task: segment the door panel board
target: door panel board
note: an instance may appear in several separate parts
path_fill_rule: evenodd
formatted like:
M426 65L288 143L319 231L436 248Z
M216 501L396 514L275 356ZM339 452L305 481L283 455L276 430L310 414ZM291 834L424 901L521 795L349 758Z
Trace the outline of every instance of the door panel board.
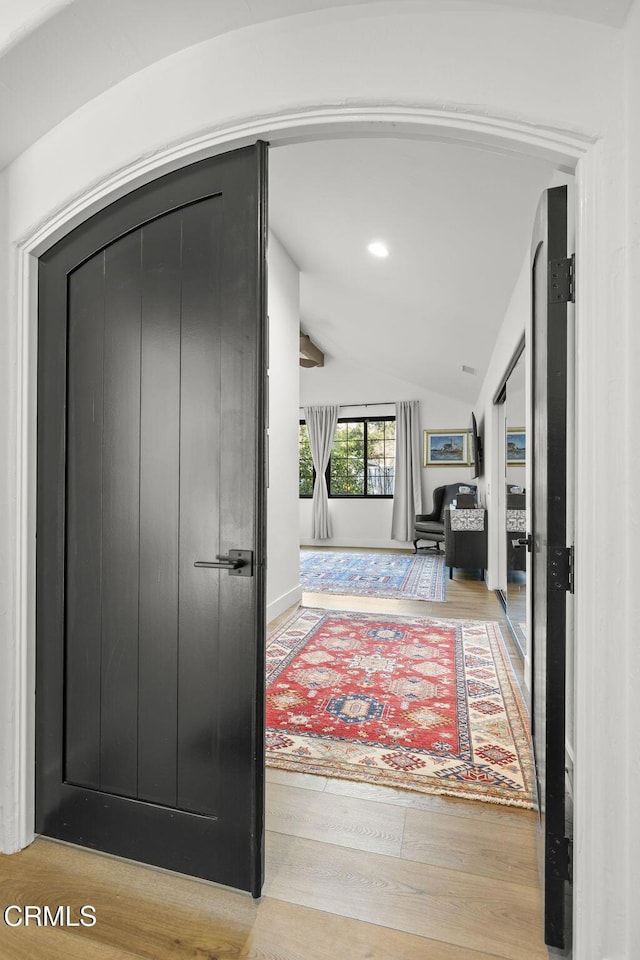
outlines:
M140 284L141 278L141 233L136 230L116 242L105 250L104 297L104 377L102 527L102 647L100 717L101 722L100 789L134 798L137 794L137 726L139 575L140 364L141 352Z
M140 572L139 629L138 798L170 806L177 804L177 687L175 680L177 657L178 593L180 382L180 326L182 227L180 214L171 213L145 226L143 234L141 309L142 332L140 416L141 421L140 478Z
M221 581L229 576L225 571L194 568L194 561L213 560L220 549L220 503L224 501L219 479L223 445L221 431L223 416L221 379L222 365L221 349L224 336L217 271L209 273L206 268L208 261L220 262L219 238L222 225L222 202L219 197L189 208L183 227L183 242L187 267L183 279L182 302L182 332L181 460L180 615L180 636L189 636L189 644L181 643L179 653L179 726L178 807L217 815L219 805L217 772L220 761L220 672L219 651L211 642L209 624L213 622L220 632ZM212 314L219 320L214 327L206 321ZM194 511L187 509L193 501L204 508ZM212 423L216 440L212 442Z
M101 631L102 587L101 576L103 455L102 450L104 339L104 255L100 253L72 274L69 281L70 313L68 395L68 450L67 473L68 496L79 506L67 519L67 613L66 630L67 672L67 695L65 707L65 777L70 782L98 789L100 785L100 720L101 650L86 645L85 637ZM93 549L79 556L78 543L92 544ZM81 497L82 490L91 495Z

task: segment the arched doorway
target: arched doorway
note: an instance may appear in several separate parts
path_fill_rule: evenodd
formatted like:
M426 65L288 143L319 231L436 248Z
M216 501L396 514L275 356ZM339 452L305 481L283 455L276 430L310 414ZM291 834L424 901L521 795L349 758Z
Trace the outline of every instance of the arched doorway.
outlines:
M550 133L533 139L527 125L522 129L511 123L502 124L475 118L440 115L433 111L414 112L408 121L406 111L393 111L368 108L360 111L319 111L314 119L306 112L298 117L266 118L237 130L218 133L207 142L200 141L169 152L163 158L154 158L153 164L135 164L95 190L87 191L73 207L53 217L23 242L18 252L19 274L23 279L25 293L22 316L26 320L24 364L22 369L25 403L19 413L21 430L26 436L35 415L35 398L27 385L33 386L33 357L28 348L30 330L33 338L34 299L29 288L37 254L68 229L70 224L84 218L87 212L99 208L140 181L153 179L162 172L207 154L212 154L260 136L267 136L273 143L350 133L366 136L385 129L408 136L433 136L454 139L469 138L485 145L493 144L497 149L512 149L552 157L569 166L579 163L583 177L596 162L581 137L569 144L563 135L554 140ZM21 742L21 781L25 797L30 795L31 771L30 746L26 737ZM22 516L21 539L23 556L28 558L32 549L32 529L29 525L29 507ZM21 828L21 843L28 842L31 834L29 802L17 809ZM28 693L30 673L25 670L21 715L28 728L31 705ZM31 563L28 559L23 571L22 589L27 613ZM23 463L23 479L27 490L32 472L26 445ZM33 640L26 619L21 657L25 656ZM588 250L588 222L583 222L584 246Z

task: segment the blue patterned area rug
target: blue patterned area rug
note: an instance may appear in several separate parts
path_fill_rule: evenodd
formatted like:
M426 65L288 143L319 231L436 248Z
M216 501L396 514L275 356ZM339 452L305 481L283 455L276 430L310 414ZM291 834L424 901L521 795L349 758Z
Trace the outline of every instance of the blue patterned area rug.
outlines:
M446 579L444 573L444 555L433 554L428 556L374 552L321 551L301 550L301 582L303 590L311 592L399 599L446 601Z

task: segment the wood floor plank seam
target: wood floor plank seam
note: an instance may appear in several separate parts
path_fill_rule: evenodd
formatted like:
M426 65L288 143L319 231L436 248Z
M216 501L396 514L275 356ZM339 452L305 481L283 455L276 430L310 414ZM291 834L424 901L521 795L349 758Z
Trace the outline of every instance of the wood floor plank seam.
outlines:
M388 854L374 853L346 847L329 842L297 837L280 833L279 836L287 836L294 840L302 840L306 843L321 844L339 851L350 850L356 854L361 854L373 858L382 858L391 862L411 864L418 867L427 867L432 870L454 873L464 881L465 878L475 881L483 878L476 874L436 864L425 864L420 861L408 860ZM530 885L497 878L486 878L491 880L492 884L503 885L506 890L510 888L521 888L522 892L530 893L532 889ZM276 831L266 830L266 836Z
M537 888L513 881L484 877L451 868L398 860L381 854L370 854L299 838L267 834L267 852L268 873L265 893L270 897L284 900L427 937L434 937L513 960L547 960L542 950L539 892Z
M437 859L430 860L418 859L414 856L408 855L402 850L399 859L404 862L415 864L420 864L432 867L445 866L444 864L439 863ZM492 879L498 879L495 874L485 869L471 869L467 866L464 872L470 876ZM517 883L522 886L526 886L537 890L538 886L537 877L533 876L529 882L521 880L517 881L510 879L504 881L510 884ZM445 868L455 870L459 872L457 867L451 865Z

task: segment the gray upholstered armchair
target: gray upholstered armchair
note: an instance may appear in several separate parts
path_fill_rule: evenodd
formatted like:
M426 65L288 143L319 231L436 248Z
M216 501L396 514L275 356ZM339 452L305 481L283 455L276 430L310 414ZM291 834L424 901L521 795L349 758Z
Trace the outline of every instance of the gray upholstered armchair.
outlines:
M464 493L473 495L475 503L477 500L477 488L474 484L457 483L436 487L433 493L433 509L431 513L416 515L413 544L416 554L419 540L432 541L435 545L436 550L440 551L440 544L444 539L444 516L445 510L458 495Z

